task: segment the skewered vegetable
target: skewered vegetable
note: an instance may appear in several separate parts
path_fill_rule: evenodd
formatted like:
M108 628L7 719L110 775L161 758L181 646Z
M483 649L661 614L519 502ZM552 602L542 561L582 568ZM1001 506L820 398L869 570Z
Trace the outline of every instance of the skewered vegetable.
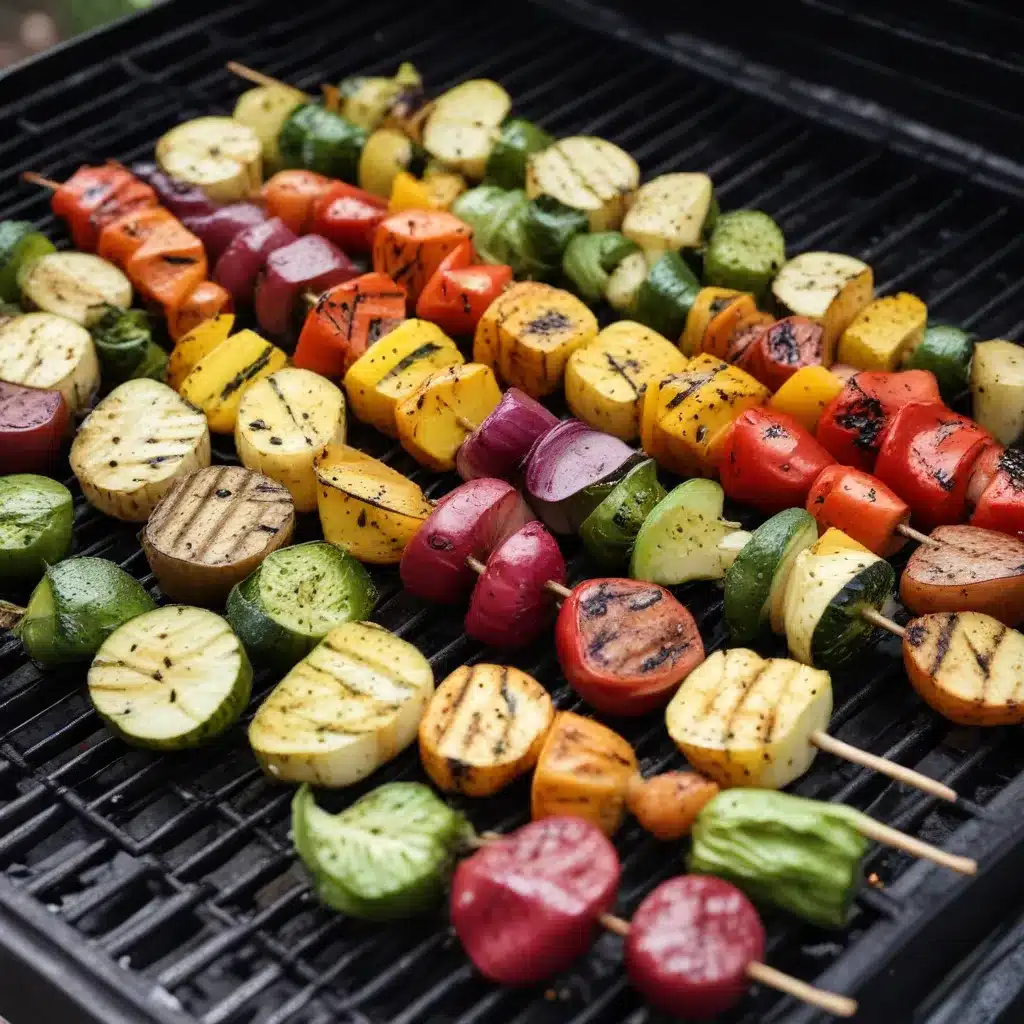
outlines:
M28 221L7 221L0 222L0 301L7 303L17 303L20 297L19 276L23 268L27 267L43 256L55 251L53 244Z
M823 330L820 324L802 317L792 316L777 321L765 320L764 314L749 314L746 319L740 319L728 343L726 358L740 365L765 385L774 391L779 389L800 370L810 367L821 367Z
M252 669L242 644L222 617L204 609L170 605L136 616L115 630L100 646L88 672L89 697L110 728L128 743L146 748L176 750L198 746L225 732L238 719L247 704L251 693Z
M861 615L864 609L880 609L893 593L895 586L895 574L890 564L836 531L829 531L814 546L798 553L785 593L784 626L790 653L797 661L829 670L839 668L861 654L877 637L877 629ZM846 540L850 546L836 550L830 550L831 534L838 534L840 541Z
M410 303L415 304L421 292L446 257L466 240L472 238L472 229L455 215L442 211L411 210L389 216L378 227L373 250L373 270L388 276L407 291Z
M259 138L251 128L229 117L205 117L181 124L161 137L156 146L156 158L162 169L171 177L200 186L211 199L222 203L246 199L259 188L262 182L262 146Z
M675 1017L709 1019L726 1012L738 1002L747 989L749 965L764 958L766 935L756 910L739 889L718 878L686 875L664 882L651 891L634 912L625 944L625 964L631 982L651 1005Z
M423 130L423 147L434 157L447 166L476 179L482 178L498 134L498 126L503 122L511 107L511 100L507 92L497 83L487 79L477 79L464 82L442 94L434 103Z
M784 414L762 407L745 409L733 422L721 446L719 466L722 484L732 499L747 503L768 514L804 504L814 483L825 469L834 463L833 458L817 440L796 421Z
M574 533L614 487L625 472L637 462L637 453L618 439L591 429L579 421L570 419L562 421L538 439L532 447L525 464L525 488L529 502L548 528L558 533Z
M235 466L211 466L175 481L150 515L140 539L148 561L164 593L173 600L183 603L221 606L233 587L251 573L270 553L290 542L294 527L294 506L286 489L263 475Z
M297 236L311 231L314 203L331 186L331 179L311 170L289 169L277 173L263 185L260 195L269 215L282 221L285 226Z
M480 797L494 794L533 768L554 717L554 708L546 691L535 679L513 667L478 663L456 669L437 689L419 726L419 750L424 769L439 789Z
M74 514L72 494L63 485L54 480L31 474L0 475L0 577L6 585L23 582L34 583L43 575L47 567L58 562L67 555L71 546Z
M154 608L153 600L140 584L112 562L100 558L78 557L64 560L46 569L44 576L33 591L17 631L30 658L45 669L90 660L108 636L125 622Z
M388 333L386 343L373 345L351 365L345 375L344 384L346 395L356 417L392 437L397 436L396 413L399 402L435 370L464 363L463 356L453 341L432 323L412 318L403 322Z
M372 248L377 227L387 217L388 205L385 200L353 185L337 181L331 183L314 202L312 210L312 231L333 243L347 252L368 253Z
M719 216L713 226L704 260L704 279L710 285L729 288L751 293L760 300L767 297L773 278L785 262L785 240L781 230L773 219L761 211L739 210Z
M802 509L792 508L777 513L756 529L726 572L723 614L733 643L741 645L754 641L769 622L774 633L784 632L784 604L787 587L797 555L818 540L818 529L813 517Z
M0 380L0 473L48 471L55 464L69 420L68 406L60 391L26 387Z
M921 341L904 355L903 366L908 369L919 369L931 372L936 378L943 400L950 404L967 390L970 380L970 371L974 348L974 340L968 333L953 326L936 324L926 327Z
M972 525L992 529L1019 536L1024 535L1024 454L1013 447L1001 451L994 449L995 458L990 473L976 499L976 504L970 520ZM986 457L984 451L975 464L976 471Z
M579 528L579 536L591 557L601 565L616 566L627 562L637 536L647 516L667 494L658 481L656 464L650 459L644 459L625 472L607 495L583 521Z
M843 389L845 382L823 366L802 366L785 381L768 401L770 407L791 416L812 432L816 431L820 417L827 406Z
M822 803L780 793L750 789L735 789L719 794L702 811L692 829L693 842L687 864L690 871L715 875L735 884L757 902L779 906L823 927L841 927L846 924L852 899L860 881L860 865L869 845L859 830L859 813L843 805Z
M401 578L406 589L422 599L433 602L455 603L467 598L477 581L477 576L467 563L468 558L484 559L534 517L517 490L505 481L492 478L478 478L461 485L442 498L405 548L401 561Z
M465 241L444 259L421 293L416 305L417 316L435 323L451 335L472 335L483 314L495 299L512 283L513 269L506 265L472 265L472 245Z
M406 450L421 463L439 472L455 469L456 454L464 441L500 403L501 393L491 367L477 363L450 366L437 370L421 381L417 388L398 402L395 411L395 420L399 439Z
M631 308L636 319L669 338L679 338L686 329L690 313L701 290L700 284L693 272L678 252L665 252L648 271L645 258L642 271L629 308L609 297L609 302L617 309ZM618 266L622 272L616 284L624 285L626 293L633 288L626 278L631 274L624 259ZM697 354L684 346L684 355Z
M644 829L662 841L677 840L688 834L702 808L719 793L717 784L692 771L669 771L645 780L639 774L632 778L627 788L627 807Z
M284 122L278 140L283 165L289 169L303 168L326 176L352 182L357 181L360 156L369 134L366 129L316 103L306 103L295 108Z
M282 159L279 144L279 138L284 124L294 109L306 101L305 93L283 84L261 86L245 91L237 100L232 115L232 119L248 127L258 139L261 145L262 163L265 173L273 173L281 165Z
M945 717L958 724L990 726L1020 724L1024 711L1019 695L1024 662L1024 636L996 619L982 613L951 611L924 615L911 621L906 628L903 640L904 665L911 683L924 701Z
M61 316L87 327L91 326L103 317L109 306L129 307L132 300L132 287L127 277L113 265L94 255L78 252L55 252L44 255L28 264L19 272L18 281L26 307Z
M531 198L547 194L570 208L587 213L591 232L617 228L639 183L639 169L632 157L618 147L602 139L588 136L576 136L562 139L529 157L526 172L526 193Z
M256 664L288 669L308 653L333 628L348 622L366 619L372 613L378 593L366 569L343 550L328 542L314 541L279 549L270 553L245 580L235 585L227 600L226 617Z
M229 292L236 302L250 302L253 296L258 275L271 253L288 246L296 240L296 234L278 217L271 217L238 232L231 240L218 259L213 274L214 279Z
M176 343L168 359L167 374L167 383L176 390L180 390L181 385L202 358L206 356L228 339L235 320L233 314L223 314L207 320L180 338Z
M519 389L514 387L507 390L496 407L471 435L462 444L456 458L458 472L464 480L487 476L508 479L513 477L536 441L559 422L554 415Z
M698 288L695 295L687 296L689 304L682 336L680 340L680 347L685 354L692 357L703 351L703 342L709 326L719 315L740 299L743 293L731 289L715 287Z
M717 212L711 179L706 174L690 173L673 173L659 176L641 186L636 192L622 221L622 233L642 247L650 263L654 263L662 253L683 248L695 249L701 246L714 224Z
M162 381L166 373L168 358L164 350L153 341L147 314L141 310L124 310L107 306L105 311L92 330L93 341L101 364L103 382L109 385L116 385L136 377L147 377Z
M636 757L629 743L606 726L570 712L558 712L541 749L534 774L531 791L531 813L534 821L570 813L596 825L609 837L616 832L624 817L626 792L629 783L638 770Z
M898 495L878 478L854 468L834 464L825 468L813 484L806 501L807 510L815 519L822 533L831 528L836 528L877 555L888 558L906 544L906 537L899 532L910 521L910 509Z
M255 203L242 201L218 207L206 214L183 218L183 224L202 241L209 263L214 264L237 235L243 231L263 223L268 219L263 207Z
M520 118L506 118L501 124L498 135L491 148L485 169L485 177L488 182L507 189L523 188L526 178L528 159L532 154L544 150L554 142L553 137L530 121Z
M249 740L260 765L275 779L338 787L350 785L363 779L415 741L418 724L435 689L430 664L416 648L375 624L350 622L330 630L321 642L283 678L259 708L249 728Z
M131 211L155 206L156 194L151 186L139 180L130 172L120 165L109 163L96 167L82 166L53 193L51 204L54 214L67 221L75 248L89 253L95 249L99 234L106 224ZM39 247L51 253L53 246ZM43 255L37 248L34 254Z
M996 340L978 343L974 348L970 382L973 414L979 426L987 430L1003 444L1010 444L1018 439L1024 429L1024 357L1019 346L1008 341Z
M676 487L649 513L637 535L630 566L630 575L635 578L670 586L697 579L721 579L750 535L723 519L724 493L719 485L712 481L692 479Z
M564 386L567 404L575 416L592 426L627 441L635 440L640 434L640 413L647 384L653 379L684 371L688 361L670 341L643 325L628 320L617 322L605 328L592 341L573 351L566 365Z
M827 729L832 709L832 691L828 673L785 659L763 659L745 647L715 652L686 677L666 711L667 732L694 768L724 787L745 786L779 789L808 771L817 751L810 738L815 732Z
M423 784L396 782L378 787L335 816L319 809L308 786L300 787L292 802L292 826L297 852L313 879L315 893L322 903L353 918L380 921L398 919L430 910L440 901L457 852L472 834L463 816L449 808Z
M61 317L48 313L30 313L10 320L0 326L0 379L9 383L59 391L72 415L86 410L99 385L99 364L92 339L84 328Z
M704 650L699 631L690 613L669 592L655 585L624 579L597 579L578 584L562 605L556 625L555 645L565 677L581 697L602 713L613 715L640 715L663 705L683 679L703 660Z
M422 78L412 64L403 62L393 77L359 75L346 77L340 84L339 91L342 101L341 114L364 129L374 130L388 118L396 104L402 100L408 103L408 93L422 91Z
M133 163L130 168L131 175L151 189L154 195L150 203L157 202L177 217L198 216L208 213L216 208L216 204L200 187L166 173L155 163L143 161ZM74 178L86 171L111 173L111 167L123 172L122 166L109 164L101 168L82 168L65 185L69 185ZM92 244L80 245L76 242L79 248L90 249L95 248L95 238ZM126 184L132 184L130 178L124 178ZM54 212L64 216L56 208L56 199ZM119 201L118 205L124 208L124 204Z
M925 529L965 519L966 493L973 465L992 438L986 431L965 417L953 413L940 403L917 403L902 407L893 417L882 440L875 466L876 475L900 494L909 506L916 521Z
M901 577L900 596L905 605L916 614L949 611L971 611L988 614L1012 627L1024 619L1024 541L997 532L964 525L939 526L931 535L934 544L922 544L914 551Z
M839 361L866 370L894 371L900 366L906 354L914 350L923 340L927 319L927 307L918 297L909 293L903 292L876 299L862 308L846 328L838 344L837 357Z
M317 505L317 488L314 467L315 456L329 443L343 443L345 439L345 400L340 389L316 373L293 367L285 367L255 382L244 391L239 406L235 430L235 446L243 465L276 481L290 491L297 512L315 511Z
M496 647L516 647L528 644L538 637L549 623L553 610L553 600L546 583L564 583L566 576L565 562L556 542L539 521L526 524L506 539L488 555L485 568L473 590L465 621L465 632L482 643Z
M433 509L418 486L390 467L344 444L330 443L314 458L314 470L317 478L319 515L325 539L342 547L359 560L379 564L397 564L406 545Z
M567 362L574 351L592 341L598 334L598 323L592 312L568 292L538 282L522 282L513 285L489 306L478 323L474 339L473 358L498 370L505 381L537 399L550 394L560 386Z
M167 386L144 377L123 383L101 401L83 423L71 447L70 465L88 501L111 517L143 523L176 480L210 464L210 439L205 418Z
M577 294L588 303L593 304L607 299L611 277L627 257L642 254L637 244L618 232L606 231L575 235L569 242L563 254L561 269Z
M436 169L431 170L429 162L422 181L409 173L402 171L395 176L388 205L389 212L393 214L414 210L436 210L447 211L453 209L456 199L466 191L466 181L461 175L443 172Z
M414 178L421 176L426 168L428 157L425 151L403 132L382 127L372 132L362 150L358 168L358 183L360 188L385 199L391 197L395 181L400 174L405 173Z
M473 964L487 979L508 985L532 985L568 967L589 948L599 928L599 918L614 905L621 872L615 848L596 827L576 817L552 817L525 826L488 844L458 865L452 882L450 913L453 926Z
M779 271L772 284L772 292L778 304L788 313L806 317L823 324L823 365L830 366L834 360L836 346L843 333L856 316L873 299L873 274L869 266L850 256L825 252L805 252L787 261Z

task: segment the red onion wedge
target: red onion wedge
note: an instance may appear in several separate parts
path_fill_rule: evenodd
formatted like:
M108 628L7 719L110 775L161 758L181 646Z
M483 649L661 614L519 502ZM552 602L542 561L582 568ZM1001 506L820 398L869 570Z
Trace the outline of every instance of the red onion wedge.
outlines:
M218 204L212 200L200 187L171 177L153 162L138 162L132 164L130 168L131 172L154 189L162 205L178 218L203 216L217 209Z
M257 278L267 259L271 253L296 241L297 237L280 219L275 217L245 229L235 236L217 261L212 278L227 290L238 304L252 300Z
M317 235L306 235L293 242L270 253L263 272L256 285L255 310L258 322L264 333L274 337L281 337L289 333L296 304L303 292L308 291L318 295L330 287L360 275L360 271L348 257L330 241Z
M565 562L555 539L538 521L526 524L494 550L488 558L485 570L474 587L465 621L465 632L484 644L505 648L523 646L533 641L547 628L554 611L554 598L543 586L548 580L564 584L566 577Z
M629 461L637 458L639 453L616 437L594 430L578 420L570 419L558 423L538 439L527 456L525 471L525 487L529 503L548 527L556 533L569 534L577 532L583 521L606 495L609 488L587 491L603 481L613 482Z
M423 599L443 603L456 603L466 599L476 582L477 574L465 564L468 556L484 560L509 537L535 518L518 491L505 481L492 478L480 478L462 484L443 498L418 530L403 552L400 567L402 581L408 591Z
M265 210L254 203L239 202L224 206L205 215L185 217L183 222L186 227L200 238L206 251L209 263L213 264L241 231L268 220Z
M495 477L503 479L516 479L521 462L537 439L560 422L557 417L538 402L513 386L506 391L498 405L460 447L456 459L457 472L465 481L481 477Z

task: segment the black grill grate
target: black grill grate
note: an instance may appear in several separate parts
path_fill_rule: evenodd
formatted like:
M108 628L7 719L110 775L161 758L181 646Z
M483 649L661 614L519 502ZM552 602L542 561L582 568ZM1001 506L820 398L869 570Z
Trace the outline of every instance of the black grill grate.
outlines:
M185 118L229 108L243 85L222 69L233 58L310 89L348 73L391 69L403 58L417 62L434 91L476 74L500 79L519 111L557 134L600 133L632 151L647 176L671 169L706 169L715 179L724 207L761 206L780 221L792 250L828 246L871 262L881 291L906 288L925 297L934 316L962 324L988 337L1018 338L1024 328L1024 217L1015 201L792 114L536 9L434 1L413 13L399 1L356 7L318 0L293 10L261 0L248 0L188 18L188 4L171 5L20 71L0 96L0 214L30 218L55 237L63 237L44 196L17 180L23 168L63 179L81 162L148 155L158 134ZM290 791L264 781L247 750L243 727L209 750L172 757L130 751L103 731L83 691L81 671L41 674L25 662L17 643L0 642L0 943L84 1001L100 1021L396 1024L653 1020L623 982L617 939L605 936L581 967L542 993L498 990L475 977L441 917L390 928L363 925L317 909L292 861L287 833ZM1024 823L1012 812L1024 793L1024 756L1009 735L952 728L922 707L905 682L895 646L889 643L848 678L836 680L835 734L955 784L968 802L953 809L823 756L795 790L804 795L850 802L932 842L976 853L984 871L971 883L878 850L868 862L879 886L866 888L850 929L830 935L769 914L771 963L859 995L866 1020L903 1021L947 970L1024 903ZM417 642L441 678L459 664L485 654L461 635L461 615L425 607L402 592L394 574L382 573L378 622ZM625 868L621 907L627 914L653 885L679 870L678 854L627 826L616 840ZM113 525L77 497L76 552L112 558L150 587L153 581L132 529ZM678 762L658 715L622 727L648 770ZM526 820L528 789L520 784L504 797L467 805L479 828L508 828ZM682 589L710 648L723 642L717 590L701 586ZM759 991L732 1018L746 1023L811 1019L793 1003ZM574 706L549 645L541 644L514 660L549 684L561 708ZM379 436L356 432L354 441L426 483L430 477ZM412 750L371 780L421 777ZM258 701L273 682L264 678L255 687ZM432 480L434 494L452 481Z

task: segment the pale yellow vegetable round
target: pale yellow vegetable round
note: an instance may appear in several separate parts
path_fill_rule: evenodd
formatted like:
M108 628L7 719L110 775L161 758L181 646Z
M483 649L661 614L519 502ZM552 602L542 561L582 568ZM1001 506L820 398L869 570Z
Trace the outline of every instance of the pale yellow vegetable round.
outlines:
M506 91L496 82L486 79L476 79L464 82L438 97L426 122L423 133L423 145L428 152L449 167L475 179L483 177L487 160L499 133L499 127L511 108L511 99Z
M299 90L283 84L270 86L260 86L246 91L239 97L233 112L233 119L250 128L259 140L262 148L263 162L268 175L282 164L278 140L284 123L297 106L307 102L307 97Z
M163 135L156 145L156 158L163 170L172 177L197 185L217 202L231 202L250 198L262 185L262 145L259 137L250 127L232 118L211 116L185 122Z

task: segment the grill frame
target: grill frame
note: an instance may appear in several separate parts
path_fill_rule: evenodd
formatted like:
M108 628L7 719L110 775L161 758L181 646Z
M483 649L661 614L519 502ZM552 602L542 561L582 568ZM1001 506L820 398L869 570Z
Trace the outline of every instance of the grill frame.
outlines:
M237 888L254 909L237 913L216 904L207 879L166 885L165 854L187 845L189 830L212 816L226 849L244 837L243 848L266 845L270 866L256 869L276 879L286 861L280 819L289 794L277 789L265 804L247 808L243 796L264 786L251 769L219 791L193 789L191 769L202 779L203 755L170 759L130 755L109 737L105 739L86 709L80 673L59 673L51 705L28 668L0 679L0 821L12 831L0 833L0 967L8 965L25 987L9 1006L0 992L0 1010L16 1015L30 1005L51 1012L62 988L68 1001L65 1020L148 1021L316 1020L316 1016L251 1015L229 990L202 1018L177 1015L152 975L122 970L115 963L201 907L217 934L239 937L239 947L254 939L253 975L240 985L242 994L275 969L318 987L329 1012L348 1021L431 1020L432 998L463 986L480 993L475 1011L459 1020L489 1019L491 1010L516 1021L568 1019L557 1014L570 1011L575 1021L642 1019L620 978L608 981L617 958L614 942L601 940L597 954L565 984L572 998L546 1005L471 982L465 962L398 1012L364 1011L330 994L346 967L344 957L329 967L327 984L304 961L317 943L293 949L289 906L303 901L298 888L268 894L262 902ZM598 12L581 2L542 4L619 40L563 41L555 54L544 56L542 42L558 40L560 24L536 15L539 31L504 44L500 57L485 55L480 38L496 33L481 10L465 31L467 57L439 62L449 70L431 77L433 89L542 49L530 68L551 68L551 77L539 83L523 76L522 65L500 75L526 117L548 112L547 123L563 134L581 113L590 131L627 120L628 110L602 106L624 80L644 82L637 96L638 120L609 133L639 156L646 175L672 168L705 168L722 176L726 207L762 203L782 218L794 249L823 244L843 248L845 238L881 268L879 289L924 282L931 302L957 309L963 284L943 278L944 264L982 248L969 280L1001 269L1022 247L1012 228L1021 217L1012 199L996 198L982 186L992 183L961 162L959 182L939 171L918 168L876 144L864 153L833 129L854 130L828 106L803 112L834 127L808 126L786 114L764 133L743 135L758 123L766 108L741 94L757 89L772 103L791 107L795 82L782 76L775 92L757 75L734 83L739 92L716 87L735 60L714 67L674 41L655 40L609 11ZM847 681L838 681L833 729L853 743L866 736L875 751L891 753L955 782L962 781L977 799L949 847L979 855L984 870L975 881L955 881L940 869L919 864L901 873L902 860L873 853L872 868L898 876L885 893L867 890L864 913L877 923L817 979L844 991L857 991L867 1020L906 1007L934 986L959 957L1024 902L1024 825L1013 822L1011 812L1024 793L1023 761L1008 756L1005 732L985 738L982 753L956 767L954 731L917 709L896 661L880 662L883 673L856 692ZM228 109L227 98L242 89L215 66L244 12L270 8L259 0L236 5L173 28L202 6L182 0L132 18L61 48L0 80L0 125L14 125L1 146L0 207L5 217L27 215L55 237L64 236L46 211L45 198L13 182L27 153L37 171L61 177L81 161L111 155L130 160L150 148L158 133L182 116ZM73 854L87 874L120 849L112 864L132 863L84 892L85 905L63 910L80 924L106 911L122 891L134 897L149 892L152 912L123 916L113 931L82 941L82 935L12 881L11 850L29 848L29 838L59 833L64 818L81 824L85 838ZM943 843L960 820L930 800L883 783L869 772L838 767L823 757L796 789L853 800L891 822ZM312 65L295 74L301 59L263 36L266 61L253 56L252 38L240 40L231 55L307 88L330 75L390 67L403 55L385 36L365 60L365 39L331 54L329 42L313 43ZM446 622L397 592L389 574L378 620L417 636L430 651L438 679L469 655L481 654ZM151 584L131 530L110 525L77 503L79 551L114 557ZM677 856L641 839L634 827L617 842L631 867L622 903L630 910L649 884L671 873ZM566 95L576 74L567 54L584 54L585 67L600 62L591 52L631 57L643 50L653 55L581 95ZM979 329L999 323L1003 336L1019 337L1024 321L1016 323L999 310L1020 291L1020 280L988 291L973 320ZM506 827L525 816L525 788L516 787L508 798L467 805L479 827ZM683 598L694 608L709 648L724 640L713 588L685 588ZM638 743L645 769L672 763L659 723L649 718L626 731ZM733 1019L794 1023L815 1018L784 1000L748 1000ZM110 140L102 119L139 91L142 113L154 121ZM795 936L808 930L772 916L772 962L808 960ZM665 78L689 84L694 92L671 103L680 118L656 135L644 134L670 120L665 110L642 102L666 96L665 82L657 79L669 61L689 71L665 71ZM436 951L440 963L452 963L439 930L417 940L410 957L410 980L427 970ZM177 989L214 954L205 945L155 973L169 988ZM889 147L948 169L948 153L907 136L876 131ZM117 804L142 806L155 792L162 831L138 837L133 819L123 819ZM894 235L865 236L866 225L887 222L902 199L916 195L919 212L898 227ZM60 112L56 76L70 76L70 86L91 90L83 112ZM817 221L814 212L799 216L803 206L834 208L836 188L848 190L855 209ZM901 265L907 243L935 229L936 246L909 266ZM974 225L944 237L937 224L975 209L990 210ZM450 29L417 38L407 31L405 51L432 54ZM40 895L49 892L47 879L80 878L53 863L27 887ZM330 915L315 915L325 949L345 926ZM380 438L355 434L405 470L413 466ZM144 766L116 782L94 781L120 760ZM527 652L524 664L551 679L551 652ZM409 752L372 782L409 775L416 754ZM386 4L372 15L353 14L354 22L380 25L400 4ZM786 179L783 158L788 152L812 161ZM903 737L878 721L890 713L913 726ZM240 730L210 750L217 753L244 749ZM128 49L108 62L92 63L90 48ZM21 705L28 705L30 735L39 734L24 750L11 738L27 731ZM716 145L722 136L741 142L720 155L700 132L710 131ZM0 641L0 676L6 676L14 645ZM893 964L901 969L899 989L878 983ZM291 23L312 24L324 5L291 16ZM932 939L937 928L957 937L937 953ZM186 860L198 873L208 853L196 848ZM65 129L79 142L68 156L67 140L51 134ZM160 68L161 53L178 54L178 66ZM886 923L895 901L905 900L899 921ZM839 165L828 178L819 174L818 160ZM456 11L459 5L443 0L430 9ZM1001 784L972 782L987 772ZM515 19L496 15L498 29ZM983 254L995 232L995 253ZM577 579L584 568L577 558L572 564ZM922 197L934 196L935 206L922 207ZM562 706L569 700L563 684L558 694Z

